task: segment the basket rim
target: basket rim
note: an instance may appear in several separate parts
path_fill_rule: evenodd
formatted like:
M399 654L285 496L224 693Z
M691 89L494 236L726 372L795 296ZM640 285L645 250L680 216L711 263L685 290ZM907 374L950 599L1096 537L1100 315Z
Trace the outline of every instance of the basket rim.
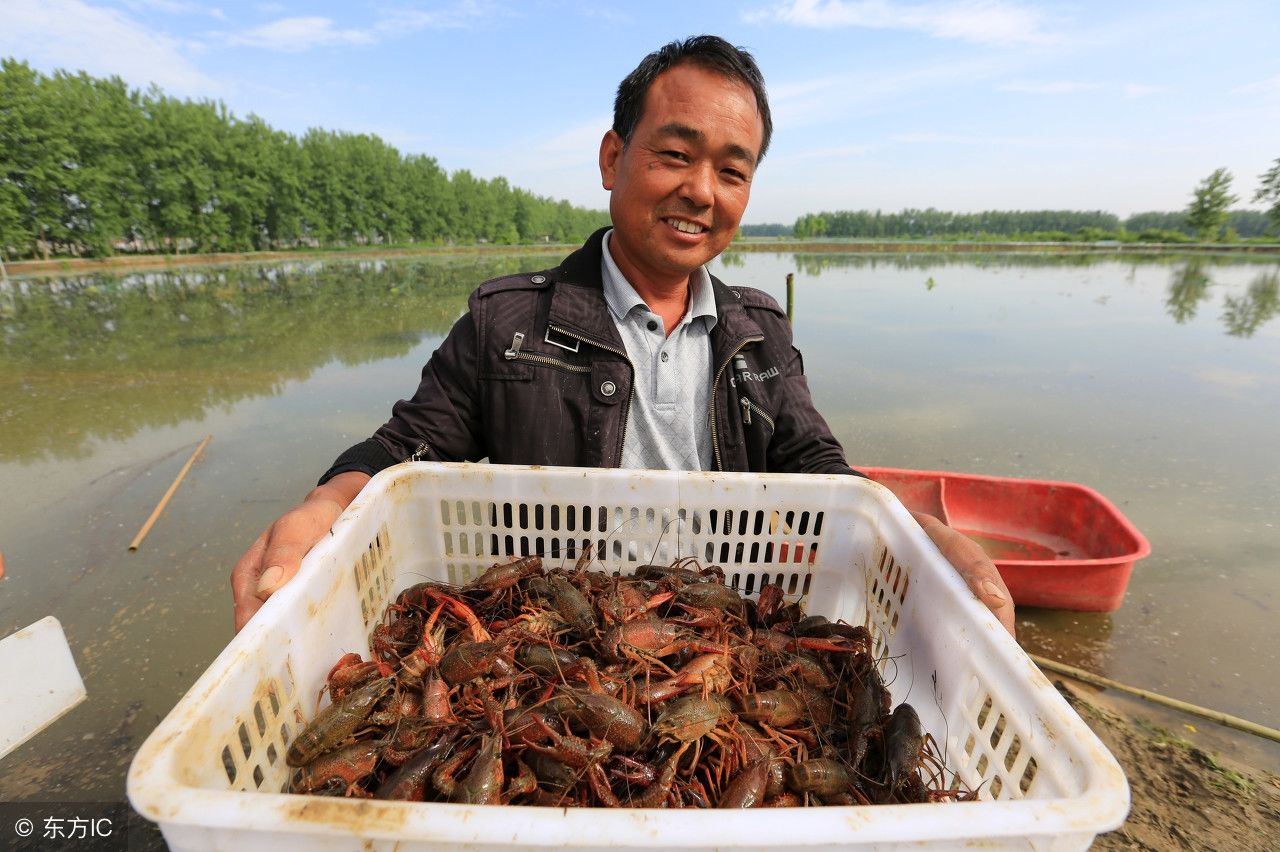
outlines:
M638 474L678 490L687 477L748 481L764 489L774 482L796 481L849 490L877 504L878 511L913 537L925 556L948 567L940 577L967 628L972 641L989 646L998 660L1026 660L1013 674L1035 681L1040 695L1045 687L1060 706L1049 707L1059 734L1087 752L1085 765L1071 767L1084 776L1082 796L969 802L956 811L945 805L889 805L866 808L840 806L804 809L804 837L796 837L795 822L764 811L745 811L726 821L722 814L693 811L629 809L614 810L444 804L341 800L273 793L209 789L184 783L176 745L190 732L185 720L236 673L236 666L263 644L274 618L304 596L304 584L294 581L266 602L260 614L228 644L140 747L129 767L127 797L141 815L165 827L240 830L312 834L357 829L358 836L437 843L512 844L514 828L520 828L520 845L718 846L807 845L806 837L843 837L856 828L852 843L903 841L900 814L911 815L911 841L1074 834L1089 836L1120 826L1129 809L1130 792L1119 764L984 606L971 593L888 488L865 478L841 475L751 474L708 472L642 471L417 462L394 466L378 474L336 522L325 542L337 543L355 534L361 516L385 491L419 477L526 475L577 478L632 479ZM325 556L316 549L306 557L299 579Z

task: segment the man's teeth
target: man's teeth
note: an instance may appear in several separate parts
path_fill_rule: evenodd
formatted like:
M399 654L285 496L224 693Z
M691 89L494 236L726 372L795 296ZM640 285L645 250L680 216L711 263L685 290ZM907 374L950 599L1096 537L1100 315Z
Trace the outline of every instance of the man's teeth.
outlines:
M705 231L704 227L698 224L675 219L667 219L668 223L676 229L686 233L697 234Z

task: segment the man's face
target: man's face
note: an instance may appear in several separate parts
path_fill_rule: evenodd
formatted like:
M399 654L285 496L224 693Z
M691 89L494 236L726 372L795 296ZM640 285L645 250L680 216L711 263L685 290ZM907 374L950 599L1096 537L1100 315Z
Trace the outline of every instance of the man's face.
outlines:
M673 285L722 252L733 238L749 199L751 183L763 137L763 126L752 90L748 86L693 64L677 65L658 76L647 93L642 117L625 149L619 136L610 129L601 143L600 162L603 187L611 191L610 210L614 228L610 249L623 274L637 287Z

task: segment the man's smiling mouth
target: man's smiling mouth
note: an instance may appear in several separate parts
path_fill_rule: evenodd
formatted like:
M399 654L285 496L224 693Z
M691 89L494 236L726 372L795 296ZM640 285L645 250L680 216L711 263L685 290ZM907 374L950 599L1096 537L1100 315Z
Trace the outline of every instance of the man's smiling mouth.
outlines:
M668 218L663 220L669 225L679 231L691 234L700 234L708 229L700 224L680 219Z

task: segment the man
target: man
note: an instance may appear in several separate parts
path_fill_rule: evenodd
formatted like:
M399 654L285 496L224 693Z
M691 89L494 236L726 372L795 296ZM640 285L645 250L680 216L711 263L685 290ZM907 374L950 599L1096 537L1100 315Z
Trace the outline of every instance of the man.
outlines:
M840 446L813 405L785 316L772 298L749 288L728 288L703 268L729 245L745 212L755 171L769 144L772 124L762 77L751 56L710 35L667 45L646 58L619 86L613 126L602 139L598 161L613 223L553 269L485 282L471 296L468 310L426 365L416 394L394 405L391 419L370 439L344 452L303 502L269 527L238 562L231 576L238 631L270 594L295 574L300 561L376 471L410 458L528 464L852 474ZM915 517L977 595L1013 633L1013 605L992 563L976 544L928 515Z

